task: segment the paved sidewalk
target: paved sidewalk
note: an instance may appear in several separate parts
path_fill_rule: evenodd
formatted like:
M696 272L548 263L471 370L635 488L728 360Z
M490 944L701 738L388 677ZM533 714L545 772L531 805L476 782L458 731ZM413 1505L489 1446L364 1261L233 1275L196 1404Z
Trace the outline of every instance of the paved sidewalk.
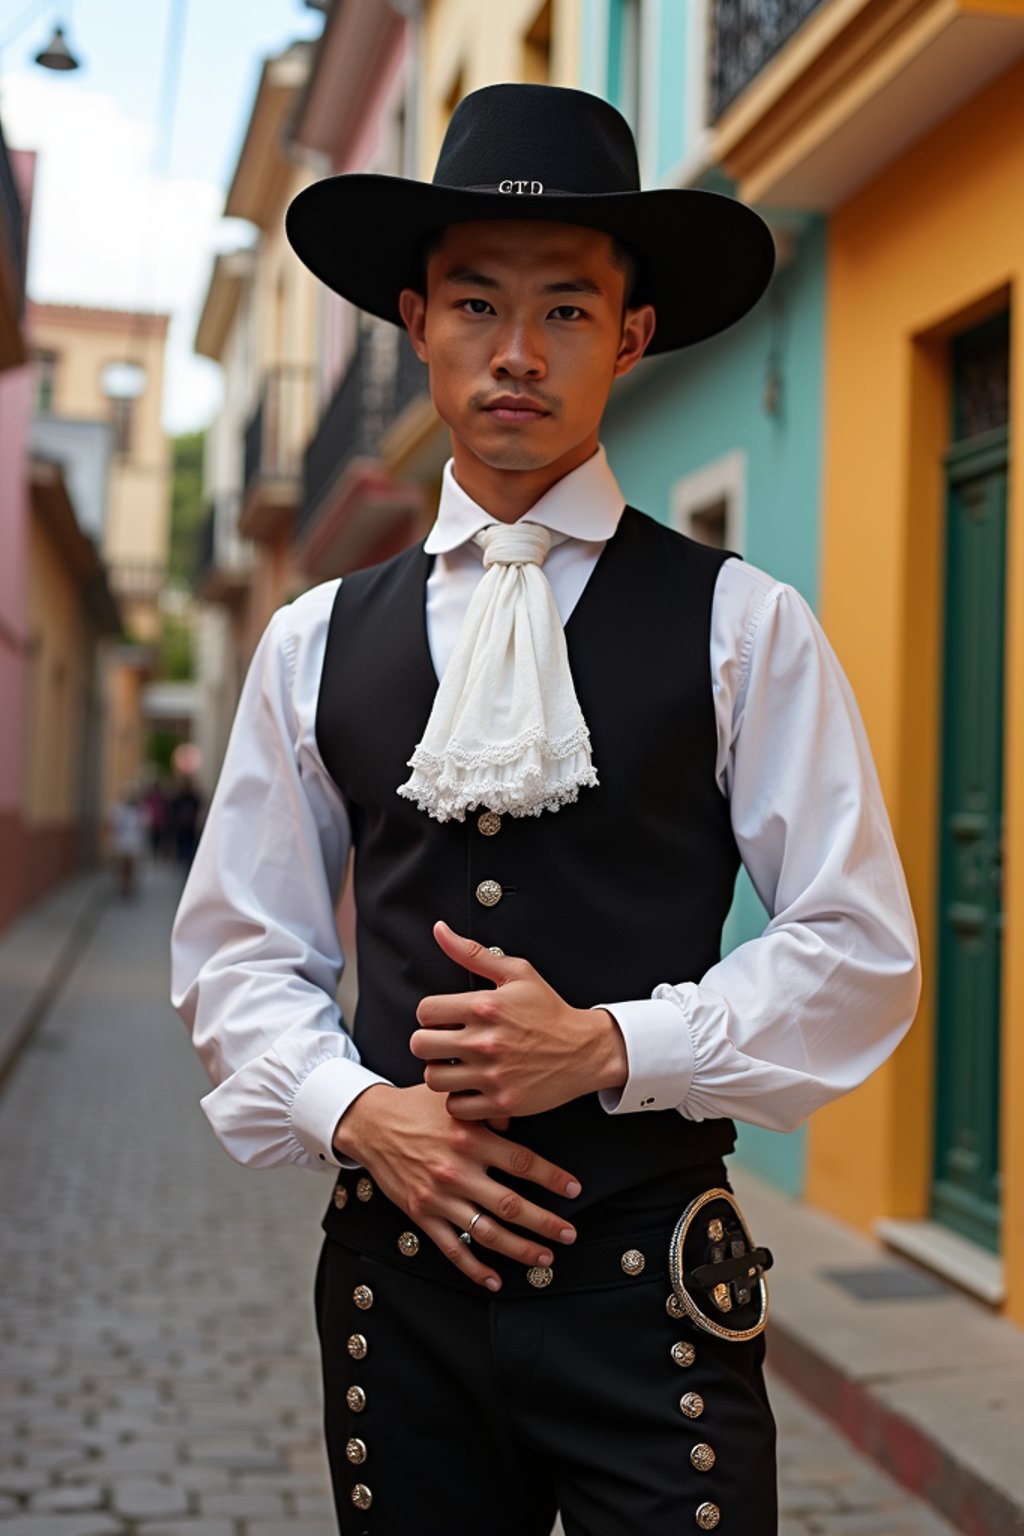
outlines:
M953 1536L960 1528L950 1524L865 1457L770 1366L772 1351L769 1341L768 1387L779 1430L780 1536ZM742 1525L730 1528L742 1536Z
M69 970L74 964L113 890L110 872L101 868L69 879L9 925L0 935L0 1083Z
M1024 1333L983 1304L851 1228L789 1198L738 1166L731 1178L756 1238L772 1249L777 1261L768 1276L771 1299L769 1357L781 1374L906 1487L926 1499L969 1536L1023 1536L1024 1521Z
M0 1273L0 1536L336 1536L322 1443L320 1378L312 1310L312 1282L328 1179L298 1170L252 1171L236 1167L217 1145L197 1104L207 1082L168 1000L167 941L181 876L149 866L137 903L107 902L61 994L22 1050L0 1096ZM874 1467L781 1380L773 1366L774 1342L769 1347L770 1388L781 1431L782 1536L954 1536L954 1530ZM426 1528L409 1536L443 1536Z
M207 1080L167 999L169 925L181 880L177 872L149 866L136 903L109 902L63 993L23 1050L0 1099L0 1270L0 1359L0 1533L12 1536L336 1536L320 1430L320 1386L312 1307L312 1281L329 1181L301 1170L248 1171L238 1167L217 1147L198 1104Z

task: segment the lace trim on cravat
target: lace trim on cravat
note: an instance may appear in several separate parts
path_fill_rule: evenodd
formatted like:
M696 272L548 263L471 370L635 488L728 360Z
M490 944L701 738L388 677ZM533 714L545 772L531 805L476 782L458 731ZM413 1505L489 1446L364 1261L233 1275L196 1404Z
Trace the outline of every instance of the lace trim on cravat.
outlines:
M510 815L537 815L578 799L579 788L599 785L591 758L590 737L573 686L563 627L548 579L541 568L551 544L567 537L540 524L522 521L512 525L490 524L472 537L483 548L485 570L466 612L453 655L441 680L423 736L407 763L414 772L396 791L438 820L459 819L479 805Z

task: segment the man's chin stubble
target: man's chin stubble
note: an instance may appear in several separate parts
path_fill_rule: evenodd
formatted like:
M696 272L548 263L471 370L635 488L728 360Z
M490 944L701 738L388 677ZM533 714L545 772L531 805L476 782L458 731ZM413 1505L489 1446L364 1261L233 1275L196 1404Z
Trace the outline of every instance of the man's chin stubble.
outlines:
M477 457L491 468L512 471L526 471L544 467L551 462L552 456L523 442L511 442L501 447L476 448Z

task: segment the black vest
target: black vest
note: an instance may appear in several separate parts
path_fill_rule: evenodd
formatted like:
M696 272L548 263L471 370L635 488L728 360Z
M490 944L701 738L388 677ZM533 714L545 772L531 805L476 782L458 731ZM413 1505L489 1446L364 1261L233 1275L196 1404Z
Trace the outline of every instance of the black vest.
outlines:
M720 564L733 552L705 546L627 505L564 628L571 670L600 784L580 789L578 801L533 817L502 816L498 833L485 835L477 825L482 806L461 821L438 822L395 791L409 776L408 759L422 734L438 687L426 630L426 581L433 562L421 543L342 579L330 619L316 720L318 750L349 806L353 833L359 988L353 1033L364 1063L402 1087L422 1081L423 1064L407 1049L422 996L492 985L448 959L432 937L432 922L441 917L458 933L528 959L565 1000L577 1007L649 997L657 983L697 980L720 958L721 933L740 862L726 801L715 781L716 735L709 654L712 595ZM543 1114L512 1119L508 1135L572 1171L584 1188L576 1202L545 1195L542 1204L571 1216L587 1205L655 1187L734 1148L732 1119L687 1120L674 1109L607 1115L593 1093ZM492 907L480 904L475 889L484 880L498 881L503 895ZM502 1179L535 1199L537 1188Z

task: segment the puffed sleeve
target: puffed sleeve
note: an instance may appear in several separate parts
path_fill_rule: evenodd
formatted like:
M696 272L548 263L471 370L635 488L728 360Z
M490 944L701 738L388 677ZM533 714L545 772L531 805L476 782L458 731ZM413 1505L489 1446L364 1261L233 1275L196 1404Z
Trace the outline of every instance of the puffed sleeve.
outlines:
M214 1086L200 1103L218 1139L236 1161L257 1168L289 1163L315 1169L357 1165L332 1150L332 1132L348 1105L370 1084L387 1081L363 1067L335 999L344 961L334 913L352 839L345 799L324 767L315 743L315 711L335 581L320 584L274 613L258 643L245 678L217 784L174 919L171 937L171 999Z
M816 616L799 592L742 561L731 561L720 571L713 623L713 672L721 739L720 786L729 797L731 824L743 864L771 919L760 935L734 948L700 978L659 982L649 998L599 1004L617 1019L626 1043L629 1076L622 1090L602 1090L600 1101L608 1114L674 1107L689 1120L728 1116L780 1131L794 1130L812 1111L861 1084L894 1051L915 1017L921 986L919 942L909 894L865 729L853 690Z

